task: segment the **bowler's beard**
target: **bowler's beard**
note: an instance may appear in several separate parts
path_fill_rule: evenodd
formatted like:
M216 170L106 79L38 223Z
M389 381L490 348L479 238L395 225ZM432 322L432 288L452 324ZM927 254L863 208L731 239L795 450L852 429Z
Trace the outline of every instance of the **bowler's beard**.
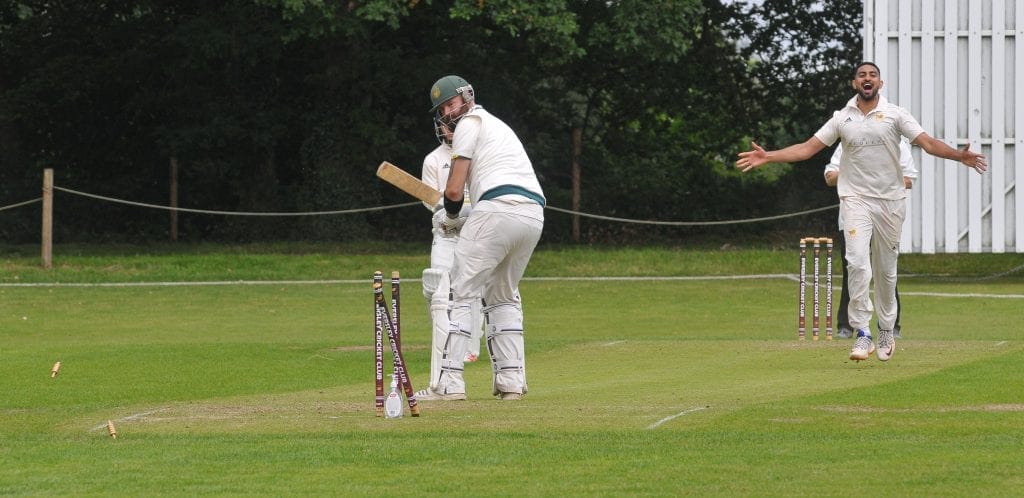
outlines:
M873 87L868 90L862 88L858 91L858 95L859 99L868 102L875 100L878 96L878 87Z

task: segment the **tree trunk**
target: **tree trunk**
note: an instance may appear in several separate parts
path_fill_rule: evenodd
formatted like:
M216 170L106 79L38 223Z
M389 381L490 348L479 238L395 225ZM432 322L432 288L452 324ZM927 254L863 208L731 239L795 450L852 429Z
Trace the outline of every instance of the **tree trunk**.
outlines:
M178 239L178 163L176 157L171 157L169 164L169 197L170 195L169 203L171 208L170 215L170 240L175 243Z
M580 217L578 213L580 209L581 173L580 157L582 152L582 130L579 126L572 129L572 159L571 172L572 204L571 208L574 212L572 219L572 237L574 242L579 243L581 238L580 227Z

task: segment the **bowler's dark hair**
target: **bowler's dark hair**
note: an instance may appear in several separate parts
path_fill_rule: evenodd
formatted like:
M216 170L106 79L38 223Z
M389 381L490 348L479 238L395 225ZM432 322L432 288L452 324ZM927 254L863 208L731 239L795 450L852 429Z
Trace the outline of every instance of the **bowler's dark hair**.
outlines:
M880 76L881 74L880 68L873 62L869 61L863 61L854 66L852 73L852 79L855 79L858 71L860 67L867 65L874 67Z

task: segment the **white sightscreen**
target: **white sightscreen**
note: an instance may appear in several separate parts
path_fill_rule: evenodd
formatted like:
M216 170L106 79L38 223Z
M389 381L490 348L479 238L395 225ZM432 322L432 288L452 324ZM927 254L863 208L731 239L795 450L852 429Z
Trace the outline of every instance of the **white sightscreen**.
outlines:
M966 144L986 155L990 170L982 176L959 163L936 158L914 146L914 155L920 174L909 199L900 251L921 253L990 252L1024 252L1024 195L1018 194L1017 181L1024 178L1024 91L1024 47L1017 44L1024 39L1024 1L1010 0L864 0L864 58L879 64L885 84L884 95L911 112L930 135L958 148Z

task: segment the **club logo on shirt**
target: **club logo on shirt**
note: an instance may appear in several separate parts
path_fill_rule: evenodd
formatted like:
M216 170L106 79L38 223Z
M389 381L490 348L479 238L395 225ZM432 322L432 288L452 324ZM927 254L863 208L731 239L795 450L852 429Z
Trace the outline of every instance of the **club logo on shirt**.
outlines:
M875 113L874 118L876 121L881 121L885 119L885 115L883 113L879 112L877 113Z
M848 233L851 238L855 238L857 234L857 232L855 228L852 228L848 230Z

